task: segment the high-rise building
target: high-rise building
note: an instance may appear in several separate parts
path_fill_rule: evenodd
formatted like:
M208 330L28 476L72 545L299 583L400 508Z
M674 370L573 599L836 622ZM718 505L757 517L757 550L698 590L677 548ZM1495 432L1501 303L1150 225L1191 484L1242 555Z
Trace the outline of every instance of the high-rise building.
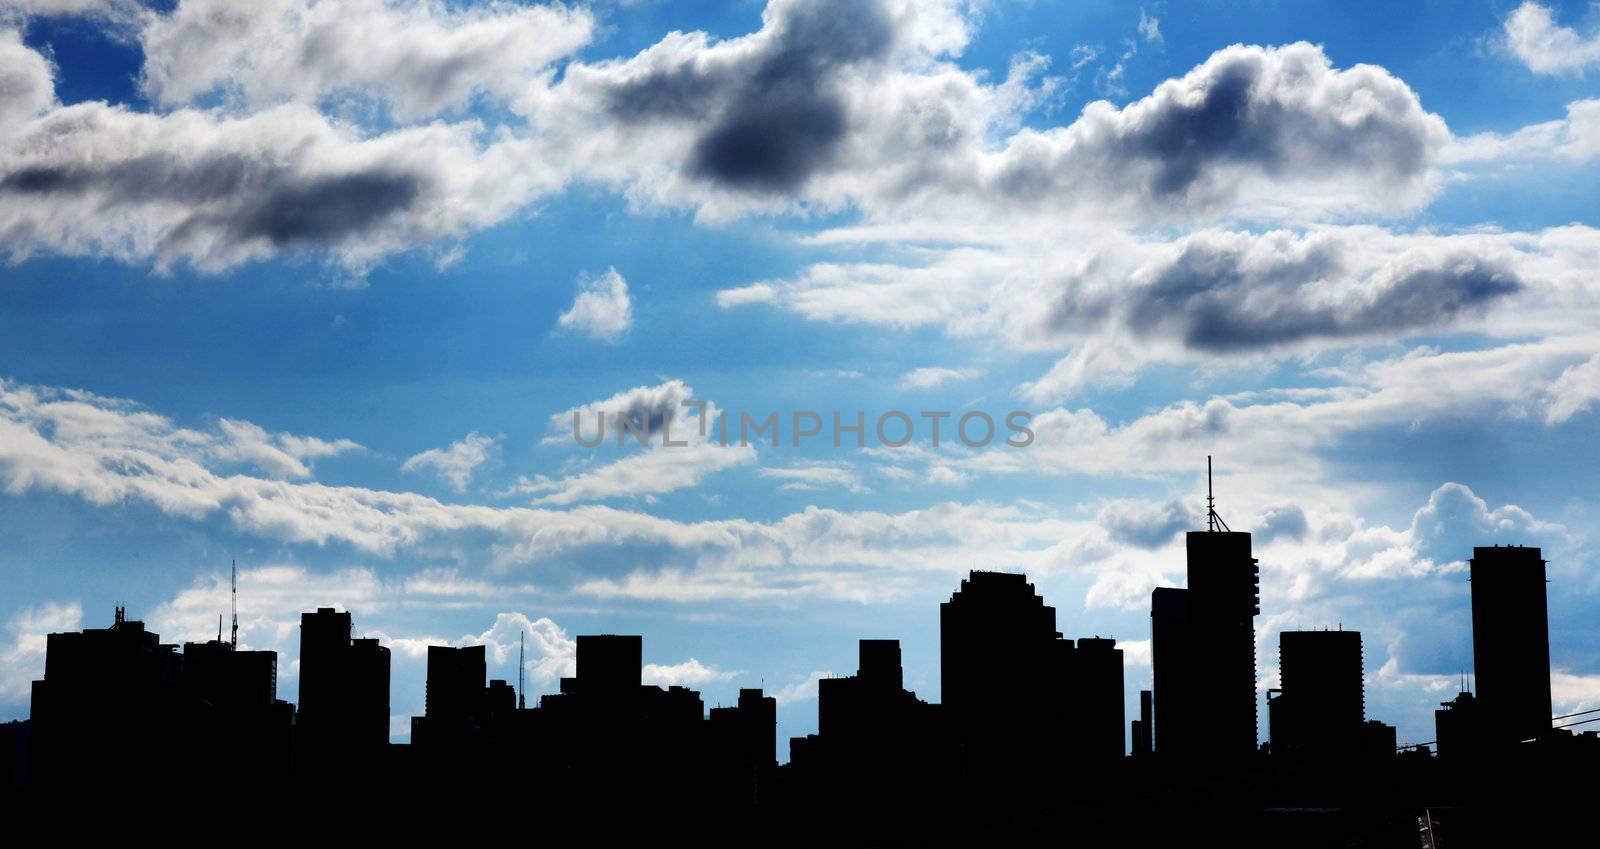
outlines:
M351 613L328 608L302 614L299 701L296 741L302 756L314 763L358 753L366 755L388 743L390 652L375 639L353 639Z
M1123 655L1112 640L1099 638L1065 639L1056 629L1055 613L1022 574L973 571L941 609L941 659L944 712L957 742L976 760L1037 761L1067 758L1115 759L1125 754Z
M1470 565L1472 619L1477 706L1488 743L1506 745L1543 736L1550 730L1552 715L1545 562L1538 547L1495 547L1475 547Z
M944 706L956 722L1006 715L1009 704L1035 701L1040 693L1039 681L1046 676L1050 644L1061 637L1055 626L1055 608L1046 605L1023 574L972 571L948 601L941 603L941 682Z
M126 619L123 608L118 607L111 627L47 635L44 678L33 682L31 712L31 761L36 768L32 779L46 783L85 781L108 766L136 764L148 769L177 766L170 757L163 757L179 694L182 660L175 645L160 644L159 635L146 630L142 622Z
M1287 631L1280 633L1280 689L1275 696L1269 693L1269 722L1271 746L1274 756L1319 759L1338 758L1354 753L1365 723L1361 639L1358 631Z
M1237 760L1252 756L1257 746L1255 649L1253 619L1259 612L1259 569L1251 551L1251 535L1240 531L1210 530L1186 534L1188 589L1157 588L1152 595L1152 643L1156 725L1154 739L1157 754L1174 759Z
M1152 732L1154 750L1164 756L1178 756L1196 734L1190 728L1197 715L1188 707L1204 696L1205 691L1197 682L1199 667L1190 657L1195 647L1191 641L1189 624L1190 596L1188 589L1159 587L1152 592L1151 607L1152 662L1154 721Z
M446 720L465 719L479 715L483 706L487 668L485 647L481 645L461 647L432 645L427 648L427 678L425 688L425 714L429 719Z
M1078 757L1099 761L1116 761L1126 754L1124 727L1125 714L1124 667L1123 653L1110 638L1078 638L1069 675L1071 680L1069 703L1065 718L1075 726L1071 749Z

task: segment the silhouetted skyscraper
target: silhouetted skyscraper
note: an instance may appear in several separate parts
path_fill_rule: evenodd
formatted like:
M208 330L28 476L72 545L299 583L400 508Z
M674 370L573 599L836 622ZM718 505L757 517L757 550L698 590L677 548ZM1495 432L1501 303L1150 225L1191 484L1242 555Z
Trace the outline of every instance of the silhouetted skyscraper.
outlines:
M944 712L956 735L976 753L1047 758L1057 743L1046 738L1063 734L1061 717L1066 655L1072 648L1055 629L1055 608L1046 605L1023 574L972 571L948 601L941 604L941 669Z
M1190 657L1196 648L1191 639L1189 622L1190 596L1187 589L1158 587L1151 594L1152 667L1154 714L1153 741L1156 752L1176 757L1195 734L1190 728L1197 715L1187 708L1205 695L1199 684L1199 667Z
M485 647L481 645L461 647L441 646L428 646L427 659L427 679L425 687L425 715L431 719L450 720L478 716L483 706L487 669Z
M350 613L323 608L302 614L299 719L297 726L297 745L304 756L314 762L356 754L367 756L388 743L390 652L375 639L352 639L352 621Z
M1361 639L1358 631L1285 631L1280 633L1280 692L1269 700L1270 741L1274 756L1326 759L1353 755L1365 723Z
M1065 718L1074 725L1072 750L1081 757L1102 761L1114 761L1126 755L1124 724L1125 717L1124 662L1122 649L1116 649L1114 640L1101 638L1078 638L1074 654L1068 710Z
M151 770L173 763L160 755L169 743L167 732L176 708L182 660L174 645L161 644L157 634L147 631L142 622L126 619L123 608L118 607L111 627L47 635L44 679L32 682L31 737L34 779L49 783L85 781L109 764L140 764Z
M1511 547L1475 547L1470 565L1474 659L1477 698L1485 735L1495 744L1512 744L1544 735L1551 727L1551 694L1545 564L1539 548Z
M1251 537L1249 533L1211 530L1186 534L1188 590L1158 588L1152 595L1152 628L1155 698L1155 743L1157 754L1177 759L1236 760L1250 757L1257 747L1256 686L1253 619L1259 612L1257 561L1251 556Z

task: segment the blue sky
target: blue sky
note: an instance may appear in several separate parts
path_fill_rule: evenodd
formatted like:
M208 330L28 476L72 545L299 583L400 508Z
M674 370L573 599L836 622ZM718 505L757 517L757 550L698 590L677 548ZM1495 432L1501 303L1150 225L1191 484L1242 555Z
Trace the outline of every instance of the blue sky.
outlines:
M1600 433L1600 239L1593 201L1600 180L1600 13L1588 4L1393 4L870 2L494 4L17 0L0 6L0 576L0 718L23 717L48 631L103 626L120 603L170 640L205 638L227 606L227 563L240 563L242 642L281 651L280 695L294 698L298 611L335 604L393 647L396 740L420 708L426 644L487 643L495 676L514 678L517 632L530 633L529 694L553 691L581 632L643 633L650 680L688 684L727 704L744 685L779 693L782 737L814 731L816 677L853 672L857 638L901 638L909 687L937 700L938 606L969 568L1025 569L1071 636L1111 635L1124 645L1130 707L1148 681L1148 592L1184 582L1181 531L1203 526L1204 456L1216 455L1220 511L1235 529L1254 531L1262 565L1261 688L1274 685L1279 630L1341 626L1364 632L1368 716L1398 724L1402 740L1431 740L1431 712L1471 666L1464 561L1473 545L1525 543L1547 549L1557 710L1600 707L1593 446ZM787 442L793 411L875 417L888 410L1032 414L1030 447L931 445L925 422L906 448ZM651 410L693 430L689 399L786 421L783 445L579 448L570 438L571 411Z

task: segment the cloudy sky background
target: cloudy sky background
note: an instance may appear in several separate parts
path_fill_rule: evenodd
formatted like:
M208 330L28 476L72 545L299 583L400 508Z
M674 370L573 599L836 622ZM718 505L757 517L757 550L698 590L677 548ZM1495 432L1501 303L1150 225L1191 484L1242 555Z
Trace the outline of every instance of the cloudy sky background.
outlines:
M280 651L280 696L295 697L298 611L335 604L394 649L395 740L421 708L425 645L486 643L494 676L515 679L517 633L529 634L529 700L570 672L577 633L644 633L648 680L697 686L714 705L753 685L779 694L782 737L814 731L816 679L853 670L858 637L901 638L909 688L937 701L938 605L970 568L1025 569L1071 636L1114 636L1126 648L1129 706L1148 683L1148 593L1184 581L1181 531L1203 526L1205 455L1216 455L1220 512L1236 530L1252 530L1262 566L1261 689L1274 685L1279 630L1339 626L1364 633L1368 716L1398 724L1402 741L1432 740L1432 710L1472 667L1464 562L1474 544L1540 544L1548 553L1556 710L1600 707L1594 442L1600 437L1600 221L1600 12L1588 4L1423 4L1398 19L1389 4L1051 4L920 0L593 4L11 0L0 2L0 657L0 718L23 717L48 631L105 626L119 603L170 641L213 636L237 559L243 644ZM1032 447L876 444L731 445L700 438L690 398L733 413L936 411L1034 412ZM678 448L574 445L569 423L604 409L669 420Z

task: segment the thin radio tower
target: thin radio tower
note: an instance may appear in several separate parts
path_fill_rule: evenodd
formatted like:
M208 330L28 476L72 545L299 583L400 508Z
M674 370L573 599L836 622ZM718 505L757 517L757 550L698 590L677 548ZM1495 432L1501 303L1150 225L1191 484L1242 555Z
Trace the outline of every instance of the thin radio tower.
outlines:
M1207 519L1208 531L1216 532L1219 526L1224 531L1231 531L1214 508L1214 500L1212 486L1212 457L1208 454L1207 461L1207 483L1208 487L1207 504Z
M525 709L525 696L523 695L524 677L524 653L525 631L519 631L519 652L518 675L517 693L518 699L518 710Z
M236 560L234 560L231 567L232 621L230 650L237 650L238 634L237 599L237 577Z

